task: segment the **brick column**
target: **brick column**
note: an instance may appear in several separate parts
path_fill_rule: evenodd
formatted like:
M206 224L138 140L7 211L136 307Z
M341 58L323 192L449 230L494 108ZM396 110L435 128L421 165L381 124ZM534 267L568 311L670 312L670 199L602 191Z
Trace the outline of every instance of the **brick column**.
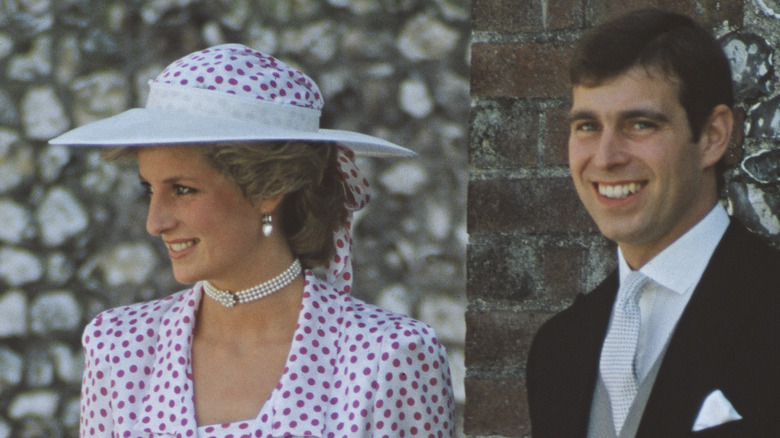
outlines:
M568 127L565 120L569 104L568 59L584 30L612 15L650 4L687 13L714 27L728 21L733 27L742 25L743 1L647 0L472 0L472 50L470 138L469 147L470 169L468 212L467 292L468 296L466 355L467 374L466 381L467 401L463 427L468 436L515 437L531 436L525 393L525 362L530 341L538 327L554 313L566 307L577 293L591 289L614 267L614 246L600 235L580 203L569 178L566 154Z

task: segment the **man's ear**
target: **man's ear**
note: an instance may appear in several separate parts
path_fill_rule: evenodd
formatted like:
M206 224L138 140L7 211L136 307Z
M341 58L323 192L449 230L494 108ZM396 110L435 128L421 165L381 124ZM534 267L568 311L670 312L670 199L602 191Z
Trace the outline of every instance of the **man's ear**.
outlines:
M733 129L734 120L732 110L726 105L722 104L715 107L706 122L699 142L702 152L702 168L707 168L715 165L727 151L730 141Z

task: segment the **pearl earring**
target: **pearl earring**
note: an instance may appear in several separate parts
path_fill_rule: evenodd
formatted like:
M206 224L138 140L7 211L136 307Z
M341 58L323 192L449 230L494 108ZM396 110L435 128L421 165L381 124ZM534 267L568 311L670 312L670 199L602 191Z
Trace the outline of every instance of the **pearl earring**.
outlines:
M265 213L262 218L262 232L265 237L269 237L272 233L273 229L272 221L272 217L269 213Z

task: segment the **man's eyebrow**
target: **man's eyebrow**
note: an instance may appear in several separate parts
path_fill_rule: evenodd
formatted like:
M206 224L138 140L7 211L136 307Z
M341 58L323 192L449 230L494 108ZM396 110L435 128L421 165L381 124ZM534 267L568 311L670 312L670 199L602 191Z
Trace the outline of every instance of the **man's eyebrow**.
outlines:
M621 119L629 119L644 118L652 120L659 122L668 122L669 120L668 116L661 112L655 110L645 109L632 109L624 112L620 114Z
M663 113L658 111L647 109L631 109L620 113L619 118L623 120L642 118L653 120L659 122L668 122L669 118ZM573 111L568 115L568 122L571 123L578 120L589 120L598 118L595 112L588 110L579 110Z
M570 112L567 119L569 123L576 121L576 120L595 119L597 118L595 112L588 110L578 110Z

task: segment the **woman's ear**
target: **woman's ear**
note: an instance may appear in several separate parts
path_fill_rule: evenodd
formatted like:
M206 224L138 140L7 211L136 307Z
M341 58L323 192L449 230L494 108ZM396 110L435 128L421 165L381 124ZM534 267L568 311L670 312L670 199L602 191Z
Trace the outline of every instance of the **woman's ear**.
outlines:
M699 143L702 150L703 168L707 168L715 165L727 151L730 141L733 129L734 120L732 110L726 105L722 104L715 107L710 115L704 128Z
M265 199L261 201L259 206L262 213L266 213L271 214L276 210L284 198L284 194L271 198Z

